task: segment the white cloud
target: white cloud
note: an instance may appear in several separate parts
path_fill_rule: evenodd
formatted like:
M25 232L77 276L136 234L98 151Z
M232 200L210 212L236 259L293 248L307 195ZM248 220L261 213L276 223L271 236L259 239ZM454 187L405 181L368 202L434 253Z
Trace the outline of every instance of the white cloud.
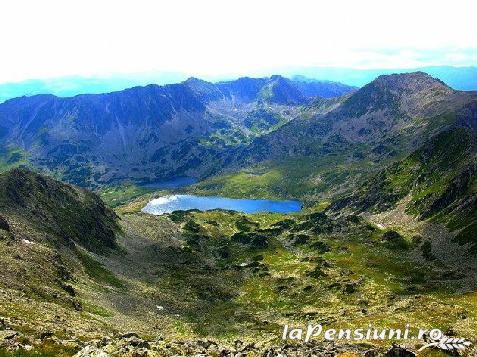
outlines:
M17 0L0 2L0 32L2 36L0 58L0 82L71 75L104 75L116 73L159 71L176 71L199 75L229 75L259 72L265 69L296 66L408 67L430 64L475 64L476 55L469 56L466 51L477 48L477 39L474 19L477 8L475 0L434 1L430 2L410 0L399 1L345 0L328 1L304 0L285 1L249 0L178 0L160 1L136 0L132 1L110 0Z

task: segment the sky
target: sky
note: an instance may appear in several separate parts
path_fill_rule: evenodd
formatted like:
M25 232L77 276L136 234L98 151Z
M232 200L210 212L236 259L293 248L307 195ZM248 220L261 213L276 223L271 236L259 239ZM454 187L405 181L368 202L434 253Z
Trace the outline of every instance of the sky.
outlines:
M105 76L130 73L165 72L177 72L200 76L235 76L292 67L324 66L362 68L410 68L433 65L477 66L477 29L475 21L477 0L434 1L402 0L398 1L344 0L323 1L293 0L288 1L272 0L181 0L159 1L137 0L131 1L113 0L6 0L0 2L0 83L71 76Z

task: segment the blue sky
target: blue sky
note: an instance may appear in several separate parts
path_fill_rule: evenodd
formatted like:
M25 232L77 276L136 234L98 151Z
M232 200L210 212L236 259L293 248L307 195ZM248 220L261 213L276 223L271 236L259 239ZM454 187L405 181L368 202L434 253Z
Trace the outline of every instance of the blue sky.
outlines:
M120 74L158 72L176 72L205 77L250 75L280 71L285 68L323 66L363 68L412 68L433 65L469 66L477 64L477 40L475 24L476 0L432 1L401 0L375 1L368 0L352 1L336 0L332 1L200 0L149 1L145 0L124 1L92 0L16 0L0 2L0 32L2 36L2 50L0 58L0 83L11 82L37 78L52 78L66 76L107 76Z

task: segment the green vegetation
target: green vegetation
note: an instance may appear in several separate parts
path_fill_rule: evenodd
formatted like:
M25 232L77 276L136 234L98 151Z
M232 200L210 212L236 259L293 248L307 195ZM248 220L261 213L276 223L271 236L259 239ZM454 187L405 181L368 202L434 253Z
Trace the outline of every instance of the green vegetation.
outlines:
M191 314L189 324L200 335L221 337L237 333L245 322L255 334L276 334L281 322L292 318L297 323L306 323L310 316L325 316L327 321L335 321L334 325L358 326L363 323L372 323L378 326L399 326L403 315L412 323L427 326L434 324L443 328L449 328L459 321L458 315L447 308L445 295L458 289L458 281L452 288L445 279L439 281L437 269L414 262L408 248L411 244L398 233L391 231L380 232L358 218L334 221L322 214L296 215L284 221L284 216L251 215L246 217L232 213L209 212L205 213L194 212L183 218L188 251L194 254L213 257L220 269L215 278L215 285L224 279L230 279L229 269L236 266L240 273L232 285L237 289L231 296L213 289L205 298L213 312L203 316ZM425 316L416 311L437 303L446 313L438 312ZM404 311L396 316L395 307L404 303L408 304L412 314ZM224 317L233 318L229 315L232 305L235 316L225 328L222 323ZM174 279L185 279L186 275L180 275L174 267ZM345 317L340 315L341 311L354 311ZM424 297L416 301L415 294L420 294ZM347 233L332 234L336 230ZM192 274L191 270L187 267L187 274Z
M251 141L252 137L245 134L243 131L238 128L234 128L230 129L220 129L214 132L208 137L201 140L200 144L206 147L218 148L235 147Z
M43 352L35 350L33 351L20 350L13 352L6 351L0 349L0 357L54 357L59 355L55 352L56 353L50 352Z
M103 265L92 258L85 252L78 251L77 255L81 262L84 268L87 275L99 284L111 286L117 288L123 288L124 284L111 272L104 267Z
M63 346L59 346L51 341L43 341L41 345L29 350L21 348L15 351L10 351L0 348L0 357L69 357L76 353L76 349Z
M153 191L152 189L148 189L134 184L122 184L115 186L109 186L99 189L98 193L105 203L114 208L122 205L140 196Z
M373 166L371 162L348 163L346 157L325 157L311 161L307 158L301 158L256 166L238 172L210 178L197 184L186 190L195 193L213 195L223 195L228 197L245 198L289 199L294 198L300 199L310 206L330 196L332 192L344 184L353 185L352 177L358 177L369 170Z
M98 261L93 255L79 247L74 249L79 264L68 264L77 280L69 278L60 286L71 285L70 294L79 294L81 312L80 322L89 326L98 319L106 326L118 323L126 329L152 335L157 328L169 338L204 337L226 341L242 340L251 341L276 339L284 323L305 325L310 321L320 322L327 327L345 326L349 328L367 326L403 328L403 320L414 327L451 329L463 337L471 338L477 326L475 293L463 293L476 283L458 271L445 271L428 240L418 239L401 227L379 228L361 216L336 214L333 199L311 200L303 212L289 215L275 214L248 215L222 211L178 211L168 215L156 217L139 213L136 205L146 203L149 193L139 198L140 193L134 190L115 189L105 193L110 197L135 197L117 210L120 214L121 233L118 237L121 254L111 254ZM348 181L337 173L346 168L337 163L332 173L328 162L323 161L312 167L298 162L284 164L274 169L256 170L208 180L195 186L195 190L214 190L229 195L274 198L294 190L298 197L310 189L301 185L295 187L289 182L310 182L310 186L319 187L323 181L310 178L327 177L326 184ZM397 164L400 168L388 183L397 187L411 184L417 160L413 156ZM363 166L356 165L356 170L365 170ZM462 324L463 311L467 319ZM29 306L20 306L27 311Z
M461 128L456 128L440 133L410 155L380 171L362 184L360 188L333 204L336 209L346 206L350 206L360 211L372 210L376 212L392 208L401 200L409 195L410 199L406 206L406 212L422 219L432 219L446 224L453 231L461 230L457 236L456 241L463 244L470 243L477 247L473 234L477 220L477 214L472 205L472 198L475 194L476 177L475 172L477 138L474 132Z
M23 166L29 166L28 155L26 152L20 148L12 146L8 146L5 148L0 148L0 172L4 172L16 167Z
M191 189L196 192L206 194L216 194L223 195L227 197L234 197L238 198L245 197L250 198L254 197L267 198L274 198L277 196L274 192L270 192L278 183L283 181L283 177L280 171L276 169L268 171L261 173L255 173L241 172L237 174L231 174L212 178L200 183Z
M290 114L282 114L279 109L258 105L255 109L241 113L244 118L241 118L243 125L226 125L225 127L216 129L209 135L200 140L200 145L214 150L221 149L239 148L252 142L256 138L278 129L290 120Z

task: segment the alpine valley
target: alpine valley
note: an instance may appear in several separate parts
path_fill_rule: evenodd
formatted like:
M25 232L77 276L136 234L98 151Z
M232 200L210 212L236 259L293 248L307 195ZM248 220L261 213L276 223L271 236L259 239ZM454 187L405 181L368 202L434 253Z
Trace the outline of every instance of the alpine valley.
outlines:
M241 78L231 81L213 83L193 78L177 84L137 87L105 94L87 94L64 98L48 94L8 99L0 107L0 357L25 356L377 356L414 356L425 341L416 339L388 341L314 339L310 342L281 340L283 327L318 323L327 328L383 328L440 329L445 335L475 342L477 325L477 92L457 90L423 72L382 75L361 88L298 77ZM179 193L249 199L298 200L304 204L300 213L246 213L226 210L188 210L153 216L141 211L151 199ZM196 183L184 187L162 186L157 183L187 177ZM419 356L448 356L442 350L430 348L420 352ZM477 356L477 347L472 345L459 353L469 356Z

